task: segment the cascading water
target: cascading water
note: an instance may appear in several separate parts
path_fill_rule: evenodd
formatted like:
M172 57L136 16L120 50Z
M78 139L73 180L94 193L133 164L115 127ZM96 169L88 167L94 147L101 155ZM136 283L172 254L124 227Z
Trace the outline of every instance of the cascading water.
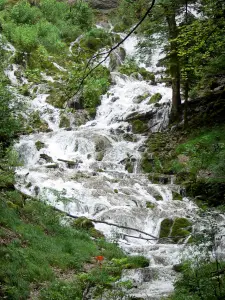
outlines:
M132 134L131 127L127 121L134 114L143 115L147 113L152 116L149 125L152 131L158 131L167 127L170 107L171 90L161 84L153 85L147 82L113 72L112 77L114 83L107 94L102 97L102 102L98 109L96 118L79 127L74 127L69 131L59 128L59 120L60 110L46 103L47 93L39 94L31 102L29 110L38 110L42 119L48 123L51 132L37 133L21 137L19 142L15 146L24 165L17 170L17 188L26 194L35 196L48 201L52 205L75 216L85 216L89 218L108 222L140 230L156 237L159 235L161 221L166 218L194 216L196 208L186 197L181 202L173 198L173 191L178 191L179 187L172 183L165 185L151 183L144 174L140 172L139 164L146 136ZM123 229L99 223L95 226L109 238L116 235L119 243L123 249L132 254L142 254L150 259L150 267L142 269L124 271L122 280L131 279L138 286L129 291L132 296L148 299L159 299L173 290L173 283L175 276L172 266L179 262L179 256L182 246L171 244L161 244L147 235L130 229ZM149 105L147 99L138 104L135 99L142 94L152 95L159 92L162 96L159 108L153 104ZM124 45L127 54L133 56L137 42L137 37L131 37ZM128 161L133 167L133 173L129 173L125 168ZM152 68L156 68L156 62L152 61ZM41 143L41 147L37 149L36 143ZM152 208L148 208L147 203L151 203ZM13 83L14 77L9 75Z

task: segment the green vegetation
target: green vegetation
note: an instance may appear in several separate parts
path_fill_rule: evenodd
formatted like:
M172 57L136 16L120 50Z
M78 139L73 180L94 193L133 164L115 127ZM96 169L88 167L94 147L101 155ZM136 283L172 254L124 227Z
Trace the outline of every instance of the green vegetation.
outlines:
M192 229L191 228L191 222L185 218L175 218L174 220L170 219L165 219L161 222L160 233L160 238L174 237L170 240L174 242L174 243L179 242L179 241L184 239L186 236L190 235Z
M143 133L147 131L148 130L148 126L143 122L140 120L136 120L132 121L132 129L133 133L137 134L139 133Z
M38 49L39 45L45 49L50 53L58 53L61 51L65 51L65 42L73 41L80 35L82 31L89 30L93 23L93 15L91 10L86 3L74 3L71 7L65 2L58 2L54 0L44 0L40 1L39 5L33 6L28 1L25 0L19 1L15 4L8 2L4 10L1 11L0 19L3 30L3 32L10 41L21 51L30 53Z
M119 67L119 72L121 72L121 73L129 76L132 75L137 76L139 73L143 78L145 80L151 80L153 84L154 82L155 84L155 78L154 74L148 71L144 68L143 67L139 67L136 62L132 59L127 59L124 64Z
M34 143L36 144L35 145L38 151L46 146L45 145L43 142L39 141L38 141Z
M88 219L82 218L75 220L74 227L60 225L63 215L57 212L51 207L41 202L29 200L16 191L4 193L0 191L1 202L0 229L1 249L0 279L2 283L1 290L1 296L13 299L27 299L32 290L37 290L40 294L40 299L82 299L81 295L88 284L96 286L100 289L111 288L110 284L119 279L121 272L123 268L131 268L144 267L148 265L148 260L142 257L126 257L120 249L114 244L108 243L101 237L94 241L90 239L89 230L93 229L93 225ZM97 255L104 255L104 266L100 269L93 257ZM89 270L82 274L79 272L84 271L85 263L91 266ZM63 290L67 287L68 291Z
M149 101L149 104L153 104L158 102L162 99L162 95L159 93L157 93L152 96L151 97Z
M167 300L184 300L188 299L195 300L214 300L223 299L225 296L224 271L225 263L216 253L217 245L217 235L220 229L219 229L214 221L205 219L205 225L208 227L202 232L196 233L192 238L194 242L188 261L184 260L180 266L179 270L181 275L175 284L175 293ZM204 214L211 214L209 211Z

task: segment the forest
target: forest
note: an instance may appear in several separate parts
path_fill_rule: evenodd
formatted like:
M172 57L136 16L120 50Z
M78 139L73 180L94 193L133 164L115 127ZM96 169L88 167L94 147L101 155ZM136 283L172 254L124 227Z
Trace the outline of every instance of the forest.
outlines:
M221 300L225 298L224 216L225 206L225 6L224 0L140 0L98 1L70 0L66 1L48 0L0 0L0 298L16 300L30 299L53 300L81 299L138 300Z

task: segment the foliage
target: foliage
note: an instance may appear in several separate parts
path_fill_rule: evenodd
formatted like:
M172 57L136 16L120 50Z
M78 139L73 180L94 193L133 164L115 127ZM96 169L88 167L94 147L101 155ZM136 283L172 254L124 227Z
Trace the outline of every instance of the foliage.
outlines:
M13 100L14 100L12 96L6 87L6 81L5 76L3 73L3 69L4 67L3 62L4 58L5 58L2 50L0 50L0 57L1 61L0 66L0 147L2 143L4 147L4 145L9 145L16 133L18 132L20 124L16 116L16 107L15 102L13 105Z
M201 220L200 222L204 229L200 232L196 232L193 239L194 243L188 255L189 257L189 261L185 261L182 265L182 277L179 278L175 284L175 294L168 298L171 300L182 300L186 299L195 300L201 299L202 300L213 300L224 299L225 295L224 268L225 264L219 257L217 251L217 247L221 237L219 228L218 228L211 212L204 212L204 215L200 215Z
M188 162L180 163L176 167L183 171L191 172L197 175L201 170L206 170L210 173L212 173L213 177L222 177L225 175L225 171L223 162L223 158L225 155L225 143L224 126L206 131L202 130L194 137L190 139L185 143L179 145L176 150L177 155L183 154L189 158Z
M133 74L133 75L140 74L143 78L145 80L151 80L153 84L155 82L155 78L154 74L148 71L144 68L143 67L139 67L136 62L132 59L126 59L125 63L119 67L119 72L120 72L129 76Z
M49 53L60 53L61 51L65 51L65 46L64 41L71 41L76 39L82 31L90 30L93 22L93 14L87 3L78 3L73 5L72 10L67 2L59 2L55 0L44 0L40 1L39 5L31 5L27 0L22 0L14 4L9 2L10 9L3 9L4 7L2 4L2 10L1 20L3 31L7 38L14 43L21 51L29 53L37 49L38 45L44 47Z

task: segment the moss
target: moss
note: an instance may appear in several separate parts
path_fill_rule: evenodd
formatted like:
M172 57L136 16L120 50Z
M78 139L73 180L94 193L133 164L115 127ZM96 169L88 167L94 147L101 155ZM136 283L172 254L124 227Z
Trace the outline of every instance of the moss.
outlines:
M144 80L151 80L153 85L154 82L155 84L155 77L154 73L148 71L144 68L143 67L139 69L139 73L140 73Z
M60 116L60 120L59 127L62 128L70 127L70 120L65 116L67 115L61 114Z
M124 32L127 28L127 26L123 23L118 23L114 26L113 31L115 32L119 32L117 33L121 32Z
M129 173L133 173L134 168L133 164L129 161L128 161L125 166L125 170L129 171L127 172Z
M80 229L89 229L94 228L94 224L88 219L85 217L81 217L77 218L73 223L73 227L74 226Z
M158 201L159 201L163 200L163 198L161 194L157 194L153 196L155 197L154 198Z
M158 102L162 99L162 95L159 93L157 93L152 96L151 97L149 101L149 104L153 104Z
M172 228L171 237L177 237L173 239L174 242L178 242L181 238L181 237L185 237L189 235L190 235L191 231L191 224L192 224L188 219L184 218L176 218L174 221Z
M29 116L29 125L30 125L32 129L37 129L38 131L47 132L49 131L48 123L46 121L42 120L41 119L38 111L34 112Z
M88 108L86 109L90 116L90 117L94 119L96 117L97 109L96 107L91 107L93 108Z
M20 89L20 93L25 96L30 96L29 87L29 86L25 84L26 85L23 85Z
M39 151L41 149L45 147L45 144L42 142L38 140L38 141L35 142L36 149Z
M146 153L145 155L141 161L141 166L143 170L145 173L149 173L153 171L154 163L154 158L153 160L151 156L149 157Z
M126 268L127 269L133 269L140 268L144 268L149 266L149 260L146 258L142 256L129 256L131 257L126 257L117 259L113 258L112 261L113 265L121 268L122 269Z
M95 230L97 229L90 227L92 228L89 228L88 232L90 235L91 236L95 238L96 239L104 238L104 237L103 233L98 230Z
M146 202L146 207L150 209L153 209L155 206L156 205L150 202Z
M102 161L104 157L104 152L102 151L98 152L96 154L96 160L98 161Z
M171 219L165 219L161 222L160 229L160 233L159 237L162 238L168 237L170 233L173 223L173 220Z
M137 142L137 138L131 134L130 133L126 133L123 135L123 139L130 142Z
M173 191L172 193L173 199L174 200L182 200L183 199L182 195L178 193Z
M54 90L53 90L47 98L46 102L52 105L57 108L64 108L64 105L68 99L67 98L65 94L65 93L60 92L60 91L56 89Z
M52 157L51 157L46 154L40 154L40 158L43 159L48 163L52 163L53 161Z
M139 133L143 133L147 131L148 130L148 126L143 122L140 120L136 120L132 121L132 129L133 133L137 134Z

